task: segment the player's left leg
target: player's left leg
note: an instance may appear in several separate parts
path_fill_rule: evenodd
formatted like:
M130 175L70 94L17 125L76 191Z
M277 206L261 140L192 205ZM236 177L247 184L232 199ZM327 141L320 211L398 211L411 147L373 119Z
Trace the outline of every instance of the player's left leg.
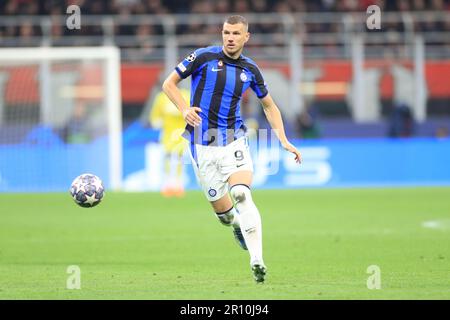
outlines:
M238 171L230 175L228 181L230 188L230 194L235 202L235 205L240 214L240 222L241 230L245 240L250 256L250 262L255 280L262 283L265 279L266 271L266 267L263 260L262 245L262 226L260 213L254 202L251 194L250 187L252 180L252 171Z

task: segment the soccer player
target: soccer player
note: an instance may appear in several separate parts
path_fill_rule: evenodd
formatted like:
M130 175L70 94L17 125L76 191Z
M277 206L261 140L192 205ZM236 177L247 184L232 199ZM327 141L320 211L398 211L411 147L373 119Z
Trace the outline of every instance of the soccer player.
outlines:
M189 141L191 158L198 181L221 223L227 226L232 226L235 237L242 248L249 251L251 268L255 282L263 282L267 271L262 255L262 230L260 214L252 198L250 189L252 178L253 166L246 135L246 128L240 115L240 101L244 92L251 87L261 101L267 119L284 149L294 154L296 162L301 163L301 153L287 140L280 112L267 90L266 84L258 67L254 61L242 54L244 46L250 37L247 20L241 16L235 15L227 18L223 25L222 33L223 45L197 49L178 65L163 83L163 90L181 112L187 124L183 136ZM190 104L184 100L177 86L180 81L188 76L192 76Z

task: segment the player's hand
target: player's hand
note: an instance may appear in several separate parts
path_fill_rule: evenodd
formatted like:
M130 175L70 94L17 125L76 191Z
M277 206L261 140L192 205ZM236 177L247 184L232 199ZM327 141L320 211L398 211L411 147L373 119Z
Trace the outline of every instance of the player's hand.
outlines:
M301 154L291 143L287 142L283 143L282 144L283 148L288 151L294 154L295 156L295 161L300 164L302 162L302 158Z
M197 107L190 107L189 109L185 109L183 112L183 117L186 122L187 123L192 126L195 127L201 124L201 117L197 114L201 112L201 108Z

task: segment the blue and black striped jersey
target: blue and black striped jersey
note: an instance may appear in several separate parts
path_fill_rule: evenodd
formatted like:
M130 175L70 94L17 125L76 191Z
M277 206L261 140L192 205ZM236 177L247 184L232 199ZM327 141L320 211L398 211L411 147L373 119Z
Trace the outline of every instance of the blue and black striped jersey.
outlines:
M240 114L240 102L243 94L250 86L259 98L264 98L268 93L262 74L254 61L242 55L237 59L232 59L224 54L221 46L213 46L197 49L179 64L175 69L182 79L192 75L190 105L201 108L202 123L197 128L187 125L183 136L194 144L224 146L245 135L246 129Z

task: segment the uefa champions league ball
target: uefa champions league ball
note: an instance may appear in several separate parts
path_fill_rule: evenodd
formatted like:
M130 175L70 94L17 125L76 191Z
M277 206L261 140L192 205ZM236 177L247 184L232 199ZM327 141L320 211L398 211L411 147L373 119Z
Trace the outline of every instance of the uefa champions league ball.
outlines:
M104 187L100 178L93 174L86 173L81 175L74 179L71 185L70 193L75 202L80 206L86 208L90 208L95 206L100 203L104 196Z

